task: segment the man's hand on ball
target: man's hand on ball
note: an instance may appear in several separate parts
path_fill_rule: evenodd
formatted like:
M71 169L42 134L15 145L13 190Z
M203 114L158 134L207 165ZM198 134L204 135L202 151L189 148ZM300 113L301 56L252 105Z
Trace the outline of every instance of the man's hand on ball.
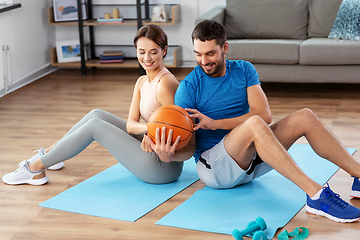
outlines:
M185 110L189 112L191 118L195 118L199 119L199 123L195 124L194 125L194 131L195 131L201 128L202 129L212 130L216 130L217 128L216 124L216 120L210 118L195 109L190 109L186 108Z

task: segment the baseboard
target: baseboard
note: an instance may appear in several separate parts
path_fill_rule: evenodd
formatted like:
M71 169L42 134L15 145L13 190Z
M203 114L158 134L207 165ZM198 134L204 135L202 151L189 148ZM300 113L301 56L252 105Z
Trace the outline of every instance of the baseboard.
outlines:
M49 64L46 65L41 67L26 75L16 80L12 81L13 83L9 86L8 91L5 92L5 89L0 90L0 97L6 96L5 95L15 91L20 88L33 82L57 70L59 68L51 66L50 62Z

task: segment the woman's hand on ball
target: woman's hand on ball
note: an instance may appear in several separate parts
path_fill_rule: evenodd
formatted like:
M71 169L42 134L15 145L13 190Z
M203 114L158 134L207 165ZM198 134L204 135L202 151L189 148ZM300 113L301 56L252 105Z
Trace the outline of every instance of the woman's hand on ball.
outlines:
M145 134L141 144L141 148L146 152L148 153L151 152L149 153L153 152L153 148L152 150L150 143L151 142L153 141L147 136L149 135Z
M171 162L172 160L173 155L175 154L175 150L180 140L180 136L177 137L175 143L171 144L173 132L172 128L171 130L170 128L168 136L166 139L166 127L163 127L160 135L160 128L156 128L156 134L155 138L156 144L150 139L149 138L151 148L152 148L163 162Z

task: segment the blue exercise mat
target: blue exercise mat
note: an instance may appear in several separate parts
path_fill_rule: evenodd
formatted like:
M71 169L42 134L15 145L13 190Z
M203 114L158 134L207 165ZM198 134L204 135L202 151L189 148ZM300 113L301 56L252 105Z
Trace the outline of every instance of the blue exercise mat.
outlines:
M199 179L196 170L194 158L184 162L184 168L182 174L178 180L172 183L158 185L145 183L137 178L125 168L121 164L117 164L90 178L65 191L54 197L40 204L39 206L95 216L135 222L135 221L161 204Z
M255 220L259 216L263 217L268 227L265 231L268 239L273 239L277 229L285 226L306 203L306 194L290 181L275 171L273 170L267 174L247 184L232 189L222 190L218 190L206 187L197 191L189 199L158 221L156 224L160 225L190 229L231 235L234 229L242 230L246 228L248 223ZM328 180L339 168L328 161L317 156L308 144L295 144L290 148L289 153L305 173L321 185L325 184ZM347 149L352 155L357 149Z

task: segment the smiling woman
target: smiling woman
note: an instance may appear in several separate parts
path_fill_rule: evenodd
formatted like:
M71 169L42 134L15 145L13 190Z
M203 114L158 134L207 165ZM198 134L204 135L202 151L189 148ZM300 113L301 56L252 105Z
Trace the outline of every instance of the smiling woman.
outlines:
M39 185L47 183L48 179L45 175L45 168L61 169L63 165L62 161L72 158L81 152L94 141L99 142L122 164L137 177L145 182L157 184L167 183L177 180L182 171L183 162L169 162L158 154L157 147L145 134L147 130L147 122L152 112L164 105L173 105L175 92L179 84L178 80L164 66L163 60L167 50L167 37L161 28L155 25L150 25L140 28L134 39L135 46L137 50L138 61L146 71L146 75L139 77L135 85L127 122L108 112L97 109L93 110L71 128L69 132L55 144L46 149L42 149L34 156L20 163L17 171L2 176L4 182L11 185L24 184ZM176 149L178 141L171 145L167 144L168 149ZM146 122L139 122L142 117Z

